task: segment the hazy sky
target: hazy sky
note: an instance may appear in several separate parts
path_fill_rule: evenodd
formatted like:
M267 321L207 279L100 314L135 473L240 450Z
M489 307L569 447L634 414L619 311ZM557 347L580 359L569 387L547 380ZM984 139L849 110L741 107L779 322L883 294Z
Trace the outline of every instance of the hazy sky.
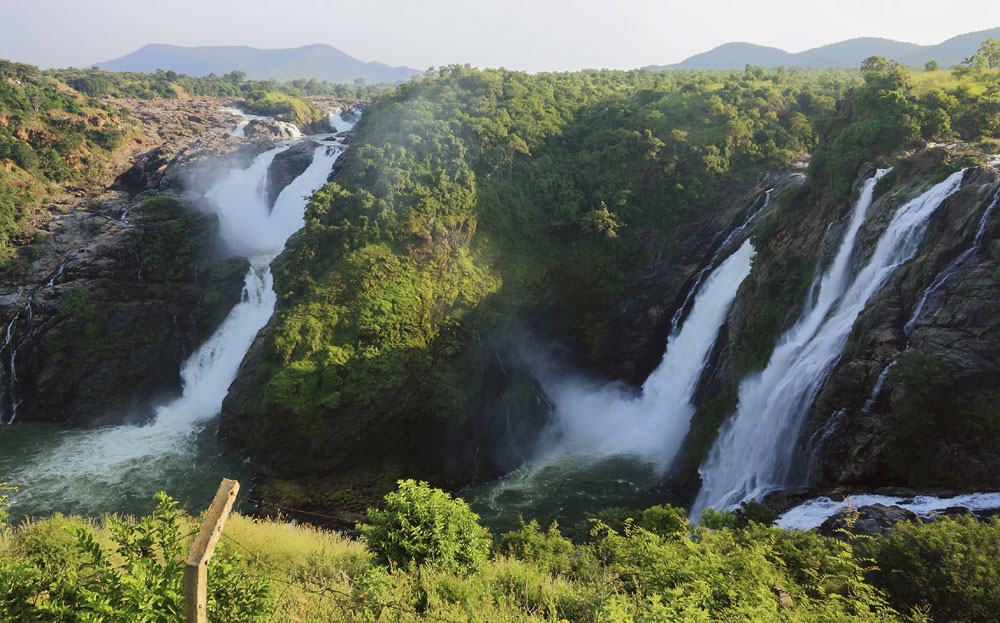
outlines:
M1000 0L968 0L955 4L938 0L795 0L413 0L65 0L0 0L0 57L47 67L85 66L122 56L150 42L184 45L247 45L266 48L291 47L313 43L328 43L357 58L419 68L456 63L534 71L597 68L633 68L651 64L670 64L728 41L744 41L783 48L793 52L852 37L877 36L925 44L937 43L957 34L1000 26Z

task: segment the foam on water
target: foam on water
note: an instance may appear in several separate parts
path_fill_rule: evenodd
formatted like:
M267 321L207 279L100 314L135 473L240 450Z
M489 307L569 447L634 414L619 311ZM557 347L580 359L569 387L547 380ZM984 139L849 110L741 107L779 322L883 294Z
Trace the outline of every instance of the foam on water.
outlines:
M1000 491L990 493L974 493L945 498L926 496L918 496L907 498L870 494L853 495L841 501L835 501L828 497L819 497L803 503L791 509L779 517L776 524L783 529L806 530L818 527L828 518L844 511L849 505L854 508L876 504L900 506L913 512L924 519L951 507L962 507L972 511L990 510L1000 508Z

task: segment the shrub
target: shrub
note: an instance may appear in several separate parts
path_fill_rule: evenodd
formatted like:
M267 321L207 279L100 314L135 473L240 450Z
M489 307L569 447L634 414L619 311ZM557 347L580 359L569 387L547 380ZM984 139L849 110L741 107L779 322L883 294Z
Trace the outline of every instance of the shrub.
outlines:
M448 571L461 572L481 568L488 561L491 539L487 529L478 524L478 516L470 510L466 502L452 497L441 490L429 487L427 483L410 480L400 480L396 491L385 495L385 508L367 510L372 523L360 527L367 548L380 560L404 565L413 560L419 564L430 562Z
M551 573L555 574L569 572L573 567L575 547L572 542L561 534L555 521L546 532L542 532L536 519L527 524L522 523L521 528L504 534L502 538L502 548L509 554L526 561L530 561L544 568Z
M734 520L734 526L737 528L743 528L748 527L752 522L766 526L772 525L780 516L774 510L767 506L755 501L751 500L746 502L742 502L739 508L733 510Z
M0 601L0 621L99 621L111 623L133 623L137 621L164 623L179 621L183 607L182 586L185 535L181 531L181 513L176 502L161 492L156 512L133 523L108 517L105 525L115 548L110 549L102 543L103 537L73 520L57 517L19 543L23 559L0 558L0 592L8 597ZM267 612L270 592L269 582L247 572L236 555L221 550L213 561L209 576L208 591L210 619L250 623Z
M5 522L8 516L8 510L10 506L9 502L7 501L9 494L7 492L15 490L15 487L11 487L5 482L0 482L0 523Z
M733 513L727 510L717 511L712 508L705 508L702 512L698 520L699 525L710 530L730 529L734 527L736 519Z

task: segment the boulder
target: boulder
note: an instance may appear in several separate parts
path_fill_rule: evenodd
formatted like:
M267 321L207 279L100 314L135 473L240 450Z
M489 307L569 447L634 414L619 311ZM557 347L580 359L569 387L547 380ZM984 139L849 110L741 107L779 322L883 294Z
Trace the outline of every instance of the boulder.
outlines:
M860 535L877 535L888 536L892 531L892 525L899 521L918 521L917 515L911 511L895 505L888 506L879 503L861 507L856 509L856 518L851 517L852 513L842 512L832 516L822 523L819 529L821 534L838 538L846 538L845 532Z

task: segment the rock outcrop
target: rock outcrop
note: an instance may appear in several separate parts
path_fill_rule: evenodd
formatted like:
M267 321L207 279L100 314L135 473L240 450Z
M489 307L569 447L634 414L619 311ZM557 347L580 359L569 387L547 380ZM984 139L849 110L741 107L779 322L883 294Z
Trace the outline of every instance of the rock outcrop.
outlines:
M963 489L1000 486L1000 450L995 432L1000 423L994 408L1000 383L1000 334L995 318L1000 317L1000 249L995 241L1000 234L1000 209L994 205L1000 185L1000 173L991 166L969 166L960 189L935 211L916 257L896 271L859 315L838 361L815 401L800 436L792 481L845 490L893 485ZM788 197L772 221L760 221L754 233L758 252L751 275L742 285L718 344L699 386L698 407L674 480L690 496L699 486L696 470L722 422L734 411L740 380L765 366L778 337L798 318L816 271L828 265L837 251L851 204L827 204L819 187L806 197ZM865 263L896 210L966 163L969 149L960 145L949 149L935 147L904 154L892 173L879 183L851 261L855 271ZM854 192L874 171L870 164L859 171Z
M268 209L272 209L279 194L287 185L304 172L312 162L315 150L320 145L314 141L308 140L294 143L290 148L276 155L268 169L265 183Z
M293 124L288 122L265 119L253 119L244 127L244 136L248 138L262 138L270 140L280 140L301 137L303 133Z
M147 418L151 413L152 400L180 388L179 365L217 326L239 298L248 264L244 258L210 259L217 227L217 219L166 197L141 196L131 200L110 194L63 218L50 222L35 236L63 253L38 260L29 274L44 276L45 282L3 287L8 309L26 311L7 323L15 339L4 353L5 414L20 421L39 420L85 426Z

